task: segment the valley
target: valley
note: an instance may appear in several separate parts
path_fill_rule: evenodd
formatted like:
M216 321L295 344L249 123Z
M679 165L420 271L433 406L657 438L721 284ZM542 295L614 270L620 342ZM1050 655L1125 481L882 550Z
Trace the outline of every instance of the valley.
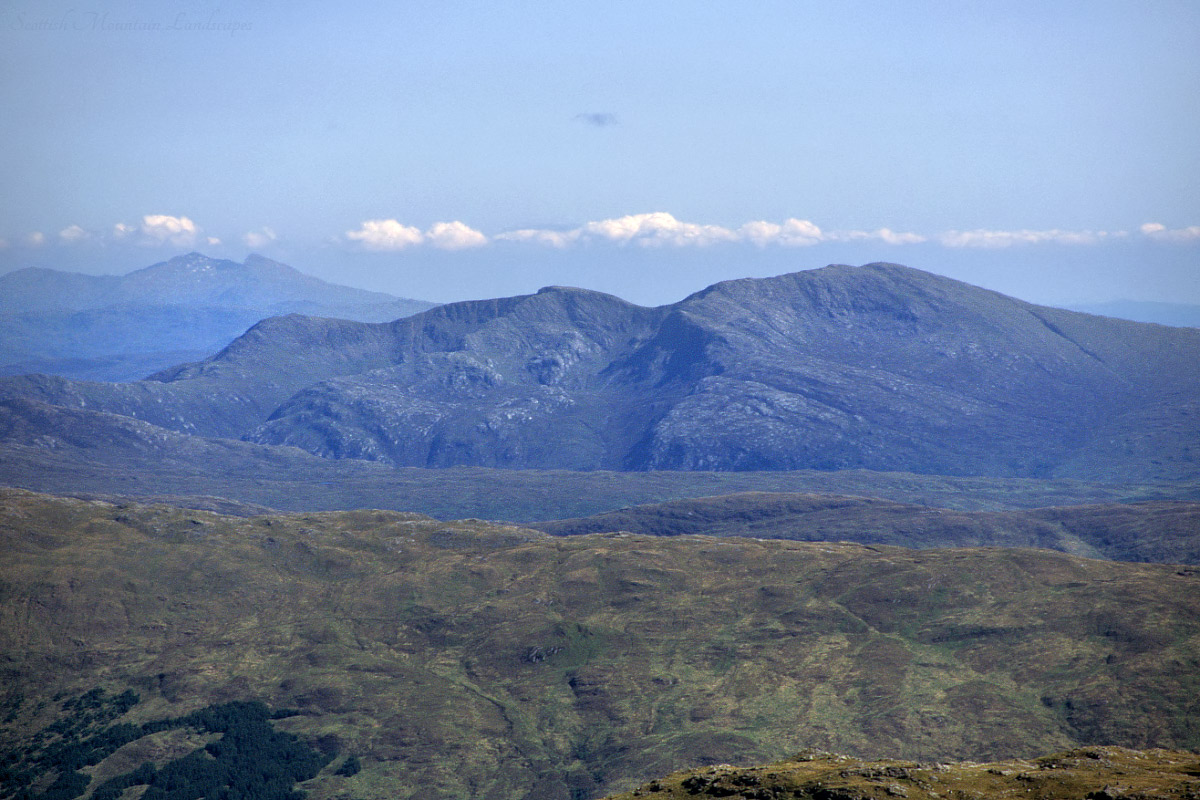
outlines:
M1034 786L1046 798L1103 790L1118 771L1127 784L1187 793L1200 693L1200 331L1121 321L1037 306L905 267L877 263L719 283L669 306L647 309L598 292L552 286L533 295L455 303L380 322L290 314L262 319L217 352L122 384L40 374L0 377L0 797L4 800L134 800L175 784L283 798L298 789L314 800L435 797L582 800L603 796L932 797L935 785L987 797ZM284 269L258 261L222 266L194 253L169 269ZM260 748L270 773L251 787L240 747Z

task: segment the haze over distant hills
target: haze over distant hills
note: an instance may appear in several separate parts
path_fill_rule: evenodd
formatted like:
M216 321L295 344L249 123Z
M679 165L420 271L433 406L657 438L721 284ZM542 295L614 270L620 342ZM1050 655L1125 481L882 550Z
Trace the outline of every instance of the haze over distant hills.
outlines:
M1086 313L1142 322L1147 322L1180 327L1200 327L1200 306L1178 303L1120 300L1115 300L1103 303L1071 305L1072 309Z
M328 283L256 254L239 263L191 253L120 276L95 276L33 267L0 276L0 374L43 372L74 378L96 380L135 380L171 365L212 355L265 317L294 313L369 321L391 320L430 308L435 304Z
M450 304L389 323L372 324L292 315L264 320L215 356L160 372L150 380L118 385L29 376L0 380L0 396L131 416L174 431L298 447L325 457L369 459L402 466L652 470L872 469L955 475L1058 477L1114 481L1193 479L1200 471L1200 330L1121 321L1039 306L900 265L873 264L862 267L834 266L770 278L721 282L668 307L643 308L597 292L553 286L528 296Z

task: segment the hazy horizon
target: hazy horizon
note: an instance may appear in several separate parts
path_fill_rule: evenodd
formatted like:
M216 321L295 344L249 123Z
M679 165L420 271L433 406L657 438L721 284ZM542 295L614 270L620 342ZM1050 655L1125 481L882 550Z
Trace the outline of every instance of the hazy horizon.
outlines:
M1200 118L1200 7L1185 2L1007 3L985 7L936 4L765 2L733 12L718 4L620 3L594 9L467 3L382 8L356 1L332 11L312 3L233 3L214 8L134 1L88 7L43 4L0 11L0 99L11 112L1 124L0 274L29 266L118 275L193 249L237 261L253 250L330 281L436 301L519 294L552 284L583 285L647 304L665 303L718 280L775 274L837 263L898 262L1041 303L1064 305L1118 300L1200 303L1200 159L1192 140Z

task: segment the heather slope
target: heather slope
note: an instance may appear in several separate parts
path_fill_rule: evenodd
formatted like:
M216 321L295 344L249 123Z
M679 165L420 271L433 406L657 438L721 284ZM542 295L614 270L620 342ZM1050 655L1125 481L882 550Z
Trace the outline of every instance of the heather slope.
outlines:
M1200 503L1155 501L984 512L965 512L865 497L753 492L652 504L616 510L586 518L533 522L530 526L555 535L625 532L659 536L697 535L735 536L806 541L842 541L920 548L969 547L1041 547L1094 558L1165 563L1200 563Z
M290 733L336 743L338 753L359 757L363 771L349 779L326 770L306 785L311 797L590 797L698 763L762 763L814 746L862 756L922 759L1025 757L1086 744L1196 748L1200 690L1200 578L1189 568L1096 561L1043 551L1002 549L914 550L860 545L698 537L586 536L563 538L475 521L445 523L412 514L361 512L232 518L199 511L83 502L6 491L0 504L3 545L0 645L5 692L33 699L79 694L99 685L115 695L130 687L144 697L134 713L161 719L220 702L255 700L301 712L278 723ZM32 725L33 701L4 724L5 742L19 742Z

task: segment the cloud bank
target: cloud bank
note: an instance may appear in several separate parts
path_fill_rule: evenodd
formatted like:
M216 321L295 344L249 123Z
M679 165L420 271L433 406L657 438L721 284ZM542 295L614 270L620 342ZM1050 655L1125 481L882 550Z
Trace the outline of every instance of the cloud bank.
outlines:
M969 231L949 231L939 235L939 242L948 247L1002 248L1018 245L1048 243L1075 245L1095 244L1105 239L1127 237L1128 233L1124 231L1071 231L1055 229L1047 230L1016 230L1012 231L977 229Z
M1191 226L1184 228L1171 230L1161 223L1152 222L1141 225L1139 230L1142 234L1151 239L1170 242L1186 242L1200 240L1200 226Z
M376 219L363 221L357 230L344 232L346 239L358 244L364 249L371 251L397 251L425 244L444 250L458 250L482 246L489 241L485 235L459 221L434 223L425 233L416 227L405 225L394 219Z
M872 243L895 246L929 243L944 247L991 249L1043 245L1088 246L1110 241L1151 241L1180 245L1200 242L1200 225L1172 228L1158 222L1147 222L1132 230L994 229L949 230L931 235L880 228L874 230L840 229L825 230L810 220L792 217L781 221L751 220L735 227L680 220L668 212L658 211L588 221L570 229L524 228L487 235L459 220L436 222L424 230L390 217L366 220L332 241L364 251L397 252L419 247L456 251L481 248L493 243L512 243L561 249L598 244L624 246L678 248L743 245L759 248L802 247L833 243ZM207 234L187 215L147 214L136 225L117 221L108 233L89 230L77 224L68 225L51 237L39 231L0 241L0 249L14 246L33 249L53 244L102 246L112 243L191 248L199 242L212 247L222 246L222 238ZM241 234L239 239L248 249L264 249L279 239L273 227L264 226Z
M645 246L700 247L723 243L748 243L759 247L778 246L790 247L807 246L828 242L876 240L889 244L907 244L925 242L926 237L913 233L896 233L884 227L875 231L846 230L826 232L809 220L790 218L778 223L762 220L747 222L736 228L682 221L667 212L652 212L588 222L577 228L564 231L541 229L522 229L499 234L494 238L501 241L530 242L562 248L572 244L599 241Z

